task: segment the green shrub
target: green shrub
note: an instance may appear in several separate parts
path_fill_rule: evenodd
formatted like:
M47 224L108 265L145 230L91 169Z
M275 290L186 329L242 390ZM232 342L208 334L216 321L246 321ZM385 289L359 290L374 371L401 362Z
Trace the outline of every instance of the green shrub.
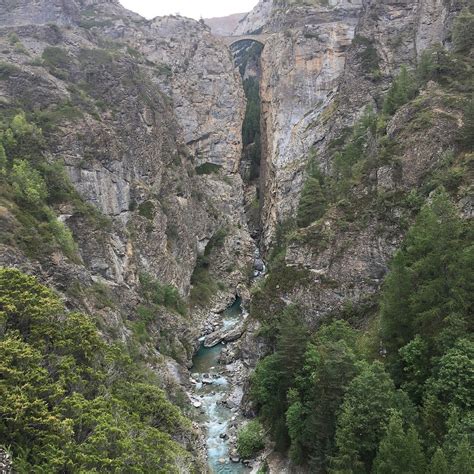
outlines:
M50 73L61 79L66 79L68 76L67 70L71 62L71 58L66 50L62 48L56 47L46 47L42 54L43 63Z
M149 220L153 220L155 213L155 206L153 202L151 201L145 201L138 206L139 215Z
M64 224L58 221L52 206L67 203L72 206L76 215L84 218L91 227L104 230L110 226L110 220L106 218L94 207L84 202L70 181L63 164L59 161L51 163L44 156L45 141L40 128L34 123L28 121L24 113L19 113L14 116L9 124L0 129L0 177L5 181L0 189L0 195L6 199L17 224L14 229L14 235L6 240L3 234L2 240L18 246L30 257L41 258L60 248L65 255L77 263L81 262L71 232Z
M297 212L297 222L299 227L306 227L324 215L326 208L326 198L322 186L324 183L323 177L316 164L313 162L308 176L303 186Z
M14 32L8 34L8 38L10 45L14 45L20 42L18 35Z
M228 232L226 228L219 228L213 235L209 241L205 249L205 256L206 256L210 255L213 250L216 249L222 248L224 246L226 235L227 237Z
M0 437L13 453L13 464L16 472L63 472L66 465L71 472L129 472L131 462L137 472L179 473L178 465L190 473L192 457L173 439L187 439L191 436L190 423L170 401L143 366L130 358L125 347L112 343L105 344L90 316L66 311L58 296L35 279L14 269L0 267L0 312L2 328L0 332L0 372L2 376L0 387Z
M394 80L385 98L383 106L383 113L390 115L394 114L397 109L415 97L416 89L414 86L414 79L408 72L407 67L402 66L400 73Z
M21 69L14 65L9 63L4 62L0 62L0 80L6 80L10 78L13 74L21 72Z
M429 49L423 51L419 60L416 73L419 84L422 85L431 80L443 84L451 84L453 79L464 81L465 76L467 81L470 81L470 69L465 67L462 61L442 46L438 44Z
M53 212L51 214L49 222L49 227L56 241L66 256L68 256L71 260L75 260L76 262L80 262L77 252L78 248L71 231L64 223L57 219Z
M17 199L26 203L37 206L44 202L48 195L48 193L45 182L38 171L32 168L28 162L24 160L14 160L11 175L11 182Z
M261 424L256 420L252 420L239 430L238 434L237 447L239 454L242 458L246 458L253 457L257 453L264 448L264 433Z
M374 40L360 35L356 35L353 40L353 44L359 46L358 58L360 59L363 70L368 73L372 73L378 69L379 63L380 60L376 49L374 45Z
M113 60L113 55L109 52L103 49L98 48L92 49L85 49L81 49L79 56L79 59L82 65L89 63L96 65L108 65L112 64Z
M191 290L191 300L192 304L205 306L210 301L212 297L218 290L217 284L209 272L209 262L207 256L199 256L191 278L192 289Z
M65 121L74 121L84 116L81 110L70 102L68 101L57 105L47 110L42 111L37 114L37 119L44 131L50 130L59 125L63 125Z
M168 284L162 284L145 273L140 274L141 294L149 304L164 306L177 312L182 315L186 314L186 305L175 286Z
M198 175L205 175L214 174L218 173L222 166L220 165L215 164L211 163L204 163L204 164L197 166L195 170Z

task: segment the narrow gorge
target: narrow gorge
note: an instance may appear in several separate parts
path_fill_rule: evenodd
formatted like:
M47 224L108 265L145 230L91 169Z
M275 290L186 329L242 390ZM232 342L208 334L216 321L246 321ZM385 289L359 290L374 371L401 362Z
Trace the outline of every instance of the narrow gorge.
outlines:
M119 0L0 0L0 473L129 473L474 474L473 443L473 195L472 191L473 125L474 5L467 0L259 0L251 12L197 21L177 14L147 19L124 8Z

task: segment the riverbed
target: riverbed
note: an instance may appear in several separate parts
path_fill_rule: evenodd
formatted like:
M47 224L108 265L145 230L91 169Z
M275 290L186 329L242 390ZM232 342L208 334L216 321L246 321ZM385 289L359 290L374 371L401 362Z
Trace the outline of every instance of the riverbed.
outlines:
M236 434L236 429L239 418L238 407L228 400L233 389L230 379L231 366L227 366L220 363L220 357L225 345L221 343L211 348L200 347L193 359L192 376L196 382L193 396L197 402L195 406L201 404L197 409L200 413L199 418L205 427L209 468L212 473L221 474L231 474L248 473L250 470L240 462L234 462L230 459L233 439ZM232 305L222 313L221 328L231 329L241 321L244 316L239 298Z

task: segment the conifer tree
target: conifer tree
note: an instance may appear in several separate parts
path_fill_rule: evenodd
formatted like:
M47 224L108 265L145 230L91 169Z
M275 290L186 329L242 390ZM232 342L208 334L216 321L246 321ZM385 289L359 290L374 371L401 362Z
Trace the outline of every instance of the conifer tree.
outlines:
M394 114L396 110L414 97L415 93L415 88L413 84L414 82L405 65L402 67L399 74L394 80L388 92L384 102L383 109L383 113L390 115Z
M430 464L428 473L433 474L449 474L449 469L447 460L443 450L440 448L438 448L435 453Z
M411 426L407 433L403 428L402 419L398 413L394 413L391 417L385 436L380 443L373 470L374 474L424 474L426 466L426 462L424 456L416 430Z
M469 236L464 236L465 226L444 190L433 196L432 202L421 210L416 222L410 230L401 249L393 259L390 273L387 277L382 297L381 326L381 335L388 353L387 358L396 382L403 382L404 376L400 365L399 350L413 339L417 334L422 338L426 335L427 347L425 361L444 349L433 335L442 335L453 315L466 321L473 305L472 288L474 262L472 253L469 249ZM420 368L427 374L426 368Z
M326 202L324 194L319 181L316 177L310 176L306 179L302 191L297 214L297 222L299 227L306 227L319 218L324 214L326 206Z
M453 474L474 474L474 456L472 447L468 440L466 436L459 445L456 452L452 465L452 469L451 470Z
M402 404L402 394L396 391L393 382L384 369L383 365L377 361L372 364L365 366L362 371L349 385L338 418L338 424L336 434L336 441L338 452L333 461L333 466L336 472L345 472L351 469L355 474L366 472L370 467L375 456L377 448L385 432L391 410Z

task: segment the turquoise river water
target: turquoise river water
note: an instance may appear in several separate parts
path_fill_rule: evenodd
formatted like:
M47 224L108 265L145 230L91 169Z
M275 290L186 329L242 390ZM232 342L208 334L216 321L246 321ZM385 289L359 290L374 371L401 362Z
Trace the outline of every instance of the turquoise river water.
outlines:
M238 474L251 472L241 463L234 463L229 458L229 441L220 437L228 432L229 425L235 421L237 415L219 402L226 399L232 389L226 376L226 367L218 362L222 350L226 345L219 344L211 348L206 348L202 346L193 358L193 366L191 370L198 383L196 385L195 396L199 398L201 404L202 422L205 426L207 435L206 440L208 455L209 467L212 473L219 474ZM242 310L239 298L234 304L222 313L221 327L229 329L236 325L242 317ZM203 378L207 380L212 380L212 383L202 383Z

